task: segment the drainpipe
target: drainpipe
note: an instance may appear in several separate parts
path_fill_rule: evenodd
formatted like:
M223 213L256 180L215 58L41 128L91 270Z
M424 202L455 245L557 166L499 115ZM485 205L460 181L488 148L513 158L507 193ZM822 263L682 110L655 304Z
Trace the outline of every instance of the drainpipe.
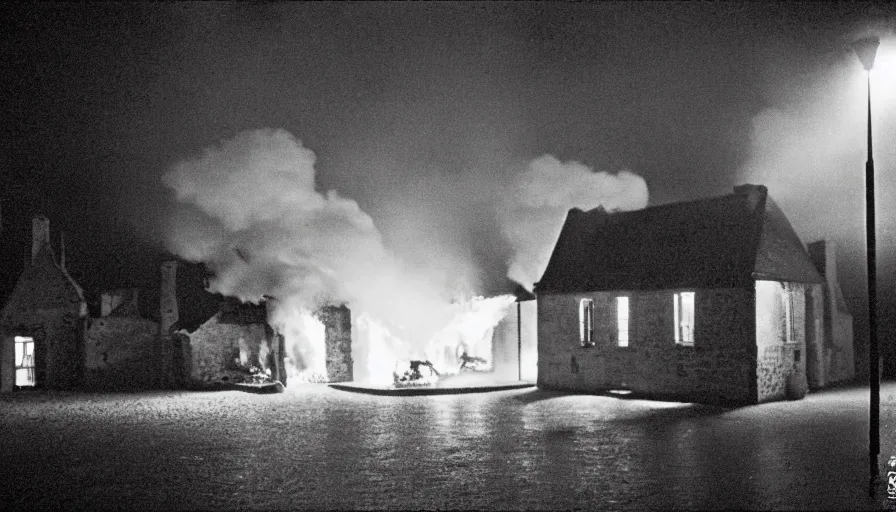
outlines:
M517 317L518 351L518 380L522 381L521 364L521 304L519 300L517 302Z

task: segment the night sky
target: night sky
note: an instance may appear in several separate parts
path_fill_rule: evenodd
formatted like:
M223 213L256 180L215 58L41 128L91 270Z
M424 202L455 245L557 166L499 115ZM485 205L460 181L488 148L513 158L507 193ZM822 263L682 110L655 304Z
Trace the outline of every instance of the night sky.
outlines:
M725 194L742 182L765 184L806 243L825 235L841 244L840 277L859 328L864 320L864 74L848 43L872 31L881 37L880 64L896 62L896 7L883 4L651 3L314 3L186 3L16 4L2 8L2 172L1 298L9 292L29 250L30 216L42 212L50 218L54 241L64 230L69 269L86 288L153 286L176 201L161 177L177 163L246 130L283 128L316 154L316 188L353 199L371 216L389 248L413 258L417 232L428 232L425 243L463 246L486 276L482 292L500 291L508 253L489 201L533 160L545 154L610 173L626 169L645 178L653 205ZM875 160L877 165L883 322L893 314L894 232L896 117L896 68L875 84Z

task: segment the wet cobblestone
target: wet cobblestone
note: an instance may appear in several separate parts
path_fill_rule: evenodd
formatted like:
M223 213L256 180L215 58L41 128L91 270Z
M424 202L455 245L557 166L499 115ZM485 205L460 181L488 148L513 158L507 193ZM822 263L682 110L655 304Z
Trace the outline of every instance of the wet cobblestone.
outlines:
M867 387L817 392L798 402L780 402L736 409L523 390L461 395L397 397L352 394L319 385L304 385L280 395L254 395L237 392L163 392L132 394L24 393L0 397L0 448L5 469L1 502L20 507L48 508L207 509L609 509L866 509L874 505L867 498ZM893 432L896 385L886 383L882 392L883 459L896 450Z

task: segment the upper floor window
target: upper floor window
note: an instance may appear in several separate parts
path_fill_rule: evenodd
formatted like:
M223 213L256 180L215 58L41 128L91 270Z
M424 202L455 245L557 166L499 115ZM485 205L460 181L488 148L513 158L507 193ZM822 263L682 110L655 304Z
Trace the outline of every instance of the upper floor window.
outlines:
M594 305L592 299L581 299L579 309L580 340L583 347L590 347L594 346Z
M695 292L682 292L674 294L674 304L675 340L676 344L693 346L694 342L694 327L695 323L694 314L695 310L694 305Z
M629 344L629 297L617 297L616 302L616 306L617 313L616 317L617 321L617 343L619 347L627 347Z

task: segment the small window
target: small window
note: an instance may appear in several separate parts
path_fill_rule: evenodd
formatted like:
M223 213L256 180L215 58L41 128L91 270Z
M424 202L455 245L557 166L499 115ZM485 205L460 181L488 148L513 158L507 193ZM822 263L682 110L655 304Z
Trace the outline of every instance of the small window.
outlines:
M593 321L594 311L593 299L582 299L580 302L579 314L580 322L580 339L582 347L590 347L594 346L594 325Z
M782 333L784 342L793 342L796 340L793 317L793 294L792 286L788 283L784 283L781 295L783 315L782 322L783 320Z
M14 339L15 347L15 380L16 386L35 386L34 343L33 338L29 337L16 336Z
M617 297L617 342L619 347L627 347L629 344L629 297Z
M692 346L694 343L694 292L683 292L674 294L675 343L681 345Z

